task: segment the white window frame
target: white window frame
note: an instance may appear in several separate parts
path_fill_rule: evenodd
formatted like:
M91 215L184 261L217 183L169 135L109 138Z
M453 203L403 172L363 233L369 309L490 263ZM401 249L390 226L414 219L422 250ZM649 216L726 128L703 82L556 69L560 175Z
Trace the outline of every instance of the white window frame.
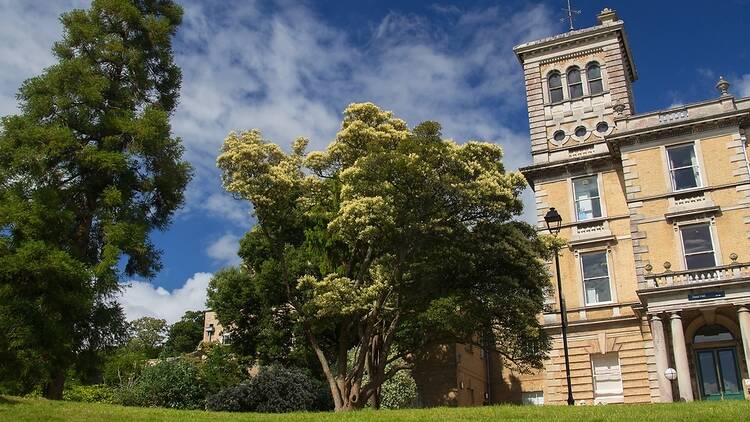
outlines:
M564 82L562 73L559 70L555 69L548 72L545 80L546 86L546 91L548 99L548 104L557 104L566 101ZM560 87L552 88L549 83L549 81L553 74L557 74L560 78ZM555 90L559 89L561 94L561 99L555 102L552 97L552 92L553 88Z
M601 65L598 61L595 60L588 63L585 68L586 85L587 95L600 95L605 92L604 85L604 80L602 71L603 67ZM588 71L590 66L595 65L599 67L599 74L600 72L599 78L591 79L588 78ZM601 81L601 91L597 93L593 94L591 92L590 85L592 81Z
M580 99L587 95L584 89L585 83L584 79L584 75L582 74L580 66L576 65L572 65L566 69L565 73L566 79L565 77L566 86L568 94L568 99L572 101ZM567 80L568 75L574 70L577 70L579 75L579 81L574 83ZM581 85L581 95L574 98L571 91L571 85Z
M712 223L708 221L698 221L678 225L678 229L680 241L680 247L684 269L688 271L687 259L688 255L685 250L685 248L682 230L687 227L691 226L704 225L708 227L709 231L709 238L711 242L711 249L714 259L714 266L719 266L721 265L717 251L717 242L715 238L715 234ZM706 251L700 252L691 253L690 255L704 254Z
M592 250L584 252L580 252L578 255L580 276L581 278L581 285L583 293L583 301L584 307L588 307L616 303L614 292L612 286L612 275L608 249L603 249L601 250ZM605 260L607 267L607 274L608 286L610 293L610 300L591 303L588 304L586 290L586 281L583 262L583 255L592 254L595 253L603 253L605 256ZM605 277L595 277L588 280L601 279Z
M601 174L599 173L593 174L572 178L570 180L571 187L573 199L573 214L575 217L577 222L583 222L590 221L605 217L606 213L601 193L602 189L601 182ZM584 219L579 219L578 209L578 205L579 201L577 198L575 187L575 181L579 179L590 178L592 177L595 178L597 187L598 195L596 198L598 200L601 213L601 216Z
M537 391L523 391L521 394L521 404L529 406L537 406L544 405L544 393L541 389Z
M678 192L687 191L694 189L702 188L704 186L701 165L701 161L699 155L699 151L696 142L685 142L687 143L682 143L665 146L666 161L668 169L668 173L672 192ZM669 150L672 149L688 146L688 145L692 147L696 162L696 165L684 166L676 168L672 168L672 164L669 155ZM694 175L696 172L696 186L687 188L679 189L676 186L675 171L689 168L694 169Z
M594 399L594 404L609 403L624 403L624 387L623 382L621 361L618 352L609 352L602 354L592 354L590 359L591 363L592 379ZM616 354L617 362L617 367L619 374L619 393L615 392L608 394L604 394L597 396L597 378L595 362L596 357L611 354Z

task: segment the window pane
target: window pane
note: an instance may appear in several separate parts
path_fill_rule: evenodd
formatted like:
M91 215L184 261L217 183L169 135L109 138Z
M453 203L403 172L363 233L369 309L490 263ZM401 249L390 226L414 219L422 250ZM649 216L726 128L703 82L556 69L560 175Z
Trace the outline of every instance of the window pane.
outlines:
M698 187L698 181L699 179L698 174L695 168L688 167L680 169L673 170L674 189L679 190L691 188Z
M718 379L717 379L713 351L699 351L698 356L699 364L704 395L715 394L719 393Z
M695 344L725 341L730 341L734 339L731 333L724 327L717 324L712 325L705 325L697 330L693 342Z
M576 205L577 219L582 220L601 217L602 213L601 208L597 180L596 176L592 176L573 180Z
M695 269L712 267L716 266L713 252L708 253L704 253L692 255L686 257L686 261L687 269Z
M549 80L549 87L552 88L561 87L562 85L561 78L560 74L555 73L557 74L554 74L550 75Z
M736 365L734 352L731 350L721 350L716 353L718 353L719 365L724 389L724 393L732 393L739 392L739 378Z
M599 277L608 277L607 265L606 252L596 252L594 253L581 254L581 258L582 262L584 279Z
M589 80L597 79L601 78L600 67L595 64L591 64L587 69L587 76Z
M569 84L571 84L581 82L580 72L578 69L574 69L569 71L567 75L568 83Z
M550 90L550 101L553 102L559 102L563 100L563 92L562 87Z
M579 82L579 84L571 85L569 86L570 94L571 98L578 98L583 96L582 86Z
M669 158L670 168L674 169L680 167L697 166L697 163L694 151L693 144L669 148L668 153Z
M585 281L585 288L586 304L592 304L611 301L611 296L609 286L609 278L604 278Z
M709 226L706 224L698 224L694 225L684 226L681 229L684 251L687 254L699 252L713 251L711 235Z
M591 95L597 94L603 92L603 88L601 79L597 80L596 80L589 82L589 90Z

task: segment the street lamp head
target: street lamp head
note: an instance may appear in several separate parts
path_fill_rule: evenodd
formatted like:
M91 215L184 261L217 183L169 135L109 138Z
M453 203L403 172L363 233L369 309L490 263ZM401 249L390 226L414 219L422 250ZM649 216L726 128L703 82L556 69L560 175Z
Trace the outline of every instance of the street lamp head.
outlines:
M677 371L673 368L667 368L664 373L665 378L671 381L673 381L677 379Z
M562 218L559 214L554 207L551 207L544 217L547 227L551 234L556 236L560 231L561 224L562 222Z

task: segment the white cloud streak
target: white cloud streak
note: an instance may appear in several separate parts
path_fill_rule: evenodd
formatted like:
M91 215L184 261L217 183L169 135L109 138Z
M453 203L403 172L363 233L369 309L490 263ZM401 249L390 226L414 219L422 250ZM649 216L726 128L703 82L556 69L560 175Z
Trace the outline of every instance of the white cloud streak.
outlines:
M749 73L742 76L738 79L736 88L738 96L743 97L750 96L750 73Z
M170 324L179 320L186 310L205 310L206 290L213 274L200 272L195 274L185 282L182 287L170 291L147 282L141 281L132 281L125 285L119 299L124 311L126 319L130 321L145 316L165 319Z
M230 233L227 233L210 243L206 249L206 254L224 266L237 266L241 264L241 260L237 253L238 253L239 243L240 237Z

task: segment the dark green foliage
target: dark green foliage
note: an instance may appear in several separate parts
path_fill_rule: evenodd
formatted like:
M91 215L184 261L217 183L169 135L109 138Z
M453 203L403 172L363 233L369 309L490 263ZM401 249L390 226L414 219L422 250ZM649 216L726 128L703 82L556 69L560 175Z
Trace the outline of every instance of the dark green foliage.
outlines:
M128 324L129 338L127 345L131 350L142 352L148 358L155 358L160 355L167 331L168 326L165 320L151 317L142 317L133 321Z
M203 337L203 330L204 316L203 312L197 311L187 311L180 320L174 323L169 329L167 339L164 345L165 351L170 355L174 355L182 353L189 353L195 351Z
M126 345L118 348L110 353L105 357L102 369L102 377L105 384L112 386L132 386L135 382L144 367L148 357L142 350L137 350Z
M152 407L163 407L183 409L199 409L205 406L206 386L201 376L201 370L199 364L188 360L175 359L167 361L162 361L152 366L145 367L136 383L130 387L123 387L118 391L117 399L121 404L129 406Z
M115 389L106 385L77 385L73 386L69 386L64 392L63 399L67 401L71 401L95 403L115 403Z
M235 386L229 387L209 396L206 401L206 409L213 411L244 412L249 412L254 410L255 406L255 398L252 386L250 382L245 382Z
M201 364L202 378L206 386L206 390L208 394L215 393L225 388L236 385L240 383L248 378L247 366L243 365L231 351L231 347L218 344L211 344L205 352L205 357Z
M266 413L281 413L297 411L328 410L333 407L327 387L302 369L277 366L262 367L256 376L243 383L223 390L207 398L207 409L221 411L248 411Z
M153 276L160 268L160 253L150 241L150 232L166 228L175 210L184 202L184 189L190 177L190 166L182 160L183 149L180 139L172 136L169 119L178 99L181 74L172 57L171 41L182 19L182 9L171 0L93 0L90 10L72 10L61 17L65 35L52 49L58 62L24 83L18 94L21 115L2 117L0 132L0 360L0 386L4 391L21 393L45 383L45 396L60 399L68 367L91 372L86 364L124 335L122 310L113 299L123 275Z

